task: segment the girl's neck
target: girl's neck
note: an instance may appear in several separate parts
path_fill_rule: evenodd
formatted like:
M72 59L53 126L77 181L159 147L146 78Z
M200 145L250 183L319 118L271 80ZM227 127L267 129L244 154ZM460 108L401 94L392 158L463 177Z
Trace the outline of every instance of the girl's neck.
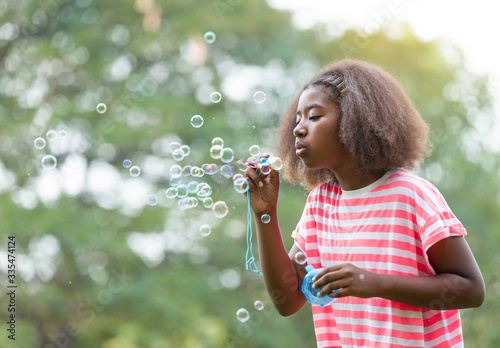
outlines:
M382 177L381 175L370 173L365 172L354 166L350 166L345 168L334 170L334 173L339 183L342 190L349 191L360 189L367 186L371 184Z

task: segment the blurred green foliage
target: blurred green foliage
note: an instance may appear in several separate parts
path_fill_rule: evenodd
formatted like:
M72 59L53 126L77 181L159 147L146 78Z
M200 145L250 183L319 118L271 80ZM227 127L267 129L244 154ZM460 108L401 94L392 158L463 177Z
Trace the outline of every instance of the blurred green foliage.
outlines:
M1 265L7 260L7 234L17 237L17 341L8 340L4 329L0 339L1 347L121 347L313 347L315 341L309 305L292 317L282 318L273 309L259 275L244 270L247 201L233 190L232 181L217 174L198 179L212 184L214 201L226 200L230 211L225 219L215 219L210 209L201 207L180 211L175 200L165 198L164 192L170 185L170 167L175 164L169 149L170 141L191 145L191 154L179 164L222 163L209 157L211 138L222 137L226 146L233 148L237 159L246 159L251 144L271 152L276 141L274 130L282 112L303 83L322 65L346 57L368 60L386 69L399 80L432 129L433 155L419 173L441 189L451 207L469 231L467 239L481 267L487 286L487 299L482 308L462 311L466 346L495 347L500 344L500 335L494 323L499 322L500 262L497 251L500 239L498 154L491 151L485 138L493 120L487 78L466 71L461 51L446 42L421 42L407 26L389 37L381 29L368 36L357 30L336 31L320 26L302 32L293 27L290 14L272 9L263 1L222 0L177 2L144 0L112 2L84 0L1 1L0 7L0 173ZM291 247L291 234L305 203L306 191L283 183L278 212L286 247ZM57 168L48 172L41 167L41 157L52 152L58 160ZM141 168L141 176L133 179L121 164L126 157ZM242 306L250 311L250 321L239 323L234 313ZM189 118L198 113L206 120L201 128L192 128ZM208 222L213 230L207 238L199 237L198 226ZM266 102L254 103L252 96L257 89L266 92ZM203 33L213 30L218 36L213 44L203 42ZM158 194L159 204L153 207L145 204L148 193ZM222 91L222 102L214 104L208 99L211 91ZM46 147L40 150L32 146L36 137L46 138ZM5 292L0 293L2 320L7 317ZM252 307L255 300L262 300L266 306L261 312ZM104 114L95 111L100 101L108 106ZM55 129L56 137L51 141L46 134Z

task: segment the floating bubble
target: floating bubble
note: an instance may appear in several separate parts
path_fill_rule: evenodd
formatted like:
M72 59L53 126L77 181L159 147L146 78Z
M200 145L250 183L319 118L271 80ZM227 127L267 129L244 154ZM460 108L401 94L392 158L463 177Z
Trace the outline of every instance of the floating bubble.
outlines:
M173 165L170 169L170 173L172 177L178 177L182 175L182 168L178 165Z
M176 191L178 199L179 198L184 198L188 196L189 191L187 186L183 184L179 184L181 185L176 186Z
M178 142L171 142L169 145L170 150L172 153L176 150L180 149L181 148L181 144Z
M227 178L231 178L233 176L233 172L231 166L229 165L224 165L220 168L220 172L223 176Z
M236 162L236 166L239 170L244 172L248 167L247 166L246 162L244 160L240 159Z
M262 301L258 300L254 302L254 305L255 309L256 309L260 311L264 309L264 303Z
M242 174L238 173L234 175L233 178L233 182L237 180L237 179L241 179L245 177L244 176Z
M171 176L170 179L170 185L173 186L178 186L182 181L182 177L180 176Z
M211 208L213 206L213 202L214 203L212 198L211 197L207 197L203 199L203 206L206 208Z
M204 224L200 226L199 230L200 234L202 237L206 237L210 235L211 233L211 229L210 225L206 224Z
M271 218L268 214L263 214L261 217L261 221L266 224L270 222Z
M300 251L295 254L295 260L298 264L303 265L306 263L307 259L306 255L301 251Z
M181 198L183 199L179 199L178 204L179 209L182 210L186 210L188 207L188 203L187 198Z
M203 117L199 115L193 115L191 119L191 125L195 128L199 128L203 125L204 121Z
M180 161L184 159L185 155L182 149L180 148L178 149L177 149L172 152L172 156L175 161Z
M191 150L190 146L186 145L182 145L180 149L181 149L184 155L184 157L186 157L190 155L191 151Z
M197 193L197 189L199 184L197 181L191 181L187 184L188 192L192 194Z
M271 170L271 168L269 164L265 163L264 163L260 165L260 173L265 174L263 175L267 175L270 174Z
M59 133L59 135L61 138L66 136L67 135L67 131L65 130L60 130Z
M231 162L234 158L234 151L230 148L223 148L221 152L221 161L227 163Z
M217 165L218 164L213 163L211 164L210 165L210 169L209 174L213 174L211 175L218 173L219 169Z
M198 199L194 197L187 197L187 200L188 208L193 208L197 206L198 204Z
M45 147L46 143L45 139L41 137L39 137L34 140L34 147L37 149L43 149Z
M216 35L215 33L211 31L207 31L204 35L204 39L206 43L211 44L216 41Z
M268 162L271 168L278 171L282 169L283 167L283 162L281 158L277 157L269 157L269 158Z
M217 92L218 91L213 91L215 92L212 92L210 96L210 100L214 103L219 103L221 101L222 97L221 93Z
M214 203L212 207L212 209L214 213L217 218L224 218L228 213L228 209L227 204L223 201L219 201L215 203Z
M177 191L175 187L169 187L165 192L166 197L170 199L172 199L176 197L177 195Z
M182 168L182 176L186 177L191 175L192 166L191 165L187 165Z
M47 140L52 141L54 141L57 137L57 132L54 130L49 130L46 134Z
M207 183L199 183L196 190L197 195L199 198L203 198L207 197L211 195L213 191L212 187Z
M237 310L236 315L237 320L243 323L249 320L250 316L249 312L245 308L241 308Z
M250 145L249 151L251 156L259 156L260 152L260 147L257 145L252 145L251 147Z
M237 193L242 193L242 194L247 192L249 188L249 185L247 179L243 177L236 179L233 184L234 188Z
M107 109L107 108L106 104L102 103L99 103L96 107L97 112L101 114L105 113Z
M195 166L194 165L191 169L191 175L194 177L200 177L204 176L205 172L202 168Z
M129 172L132 177L138 177L141 173L140 167L136 166L132 166L131 168L130 166Z
M131 167L132 163L130 159L125 159L124 161L123 159L122 165L123 167L128 169L129 168Z
M222 138L218 137L216 137L212 139L212 146L219 146L223 147L224 146L224 142Z
M253 97L255 102L260 104L264 102L266 99L266 94L262 91L256 91Z
M50 170L54 169L57 165L57 160L55 156L48 154L50 155L46 155L42 158L41 163L42 167L46 170Z
M222 155L222 153L223 147L218 145L213 145L210 149L210 156L214 159L220 159Z
M158 196L157 198L156 194L149 194L147 197L147 204L151 206L156 206L158 203Z

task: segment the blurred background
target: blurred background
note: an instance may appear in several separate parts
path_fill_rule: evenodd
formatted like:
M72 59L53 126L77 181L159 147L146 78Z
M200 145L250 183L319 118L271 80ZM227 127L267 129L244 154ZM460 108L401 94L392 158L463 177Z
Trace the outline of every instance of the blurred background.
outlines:
M471 4L392 1L314 2L221 0L191 1L126 0L118 2L87 0L0 0L0 272L3 281L0 296L2 327L0 347L42 348L79 347L125 348L148 347L315 347L315 339L309 305L292 317L281 318L272 307L260 276L244 269L247 250L247 201L234 187L234 176L241 172L236 161L250 157L250 147L272 153L276 142L275 130L282 113L300 88L321 66L345 57L371 61L396 76L431 128L433 155L418 172L441 189L450 206L468 230L467 240L480 265L487 287L487 299L481 308L462 311L466 347L499 347L500 337L496 323L500 322L500 257L497 252L500 244L499 96L498 47L493 35L495 7L482 0ZM291 233L305 204L307 191L283 182L279 204L279 217L286 247L292 247ZM16 341L7 338L7 297L8 235L16 240ZM212 146L214 137L224 140L220 148ZM209 184L202 193L196 191L199 183Z

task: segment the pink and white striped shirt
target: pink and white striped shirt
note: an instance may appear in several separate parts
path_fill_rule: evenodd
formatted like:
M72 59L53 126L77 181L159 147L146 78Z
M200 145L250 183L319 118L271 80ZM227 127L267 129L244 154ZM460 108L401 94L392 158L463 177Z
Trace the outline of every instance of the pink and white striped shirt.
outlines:
M317 269L347 262L371 272L409 276L427 276L436 274L428 259L426 251L435 243L450 236L466 235L465 229L451 211L441 193L429 182L405 170L395 169L367 187L352 191L343 191L337 182L322 183L310 193L300 222L292 235L299 248L306 254L308 263ZM452 292L430 304L431 309L423 309L380 298L368 298L346 297L337 299L333 304L325 307L312 305L313 316L318 347L463 347L463 342L459 310L442 310L444 302L453 296Z

